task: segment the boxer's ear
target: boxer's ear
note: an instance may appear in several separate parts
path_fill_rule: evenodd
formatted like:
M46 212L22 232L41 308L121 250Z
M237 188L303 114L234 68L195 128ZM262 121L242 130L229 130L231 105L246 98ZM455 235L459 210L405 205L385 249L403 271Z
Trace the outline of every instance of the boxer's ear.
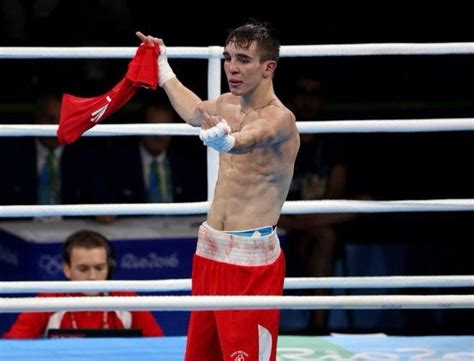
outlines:
M264 70L263 74L264 78L267 78L272 76L277 66L277 62L273 60L269 60L265 62L264 63Z

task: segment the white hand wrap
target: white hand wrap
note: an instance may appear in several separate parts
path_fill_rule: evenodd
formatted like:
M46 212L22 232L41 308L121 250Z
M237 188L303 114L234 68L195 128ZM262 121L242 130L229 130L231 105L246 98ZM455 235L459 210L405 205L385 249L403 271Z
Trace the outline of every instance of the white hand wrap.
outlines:
M172 69L169 64L167 59L167 55L166 46L164 45L160 45L160 54L158 58L158 76L159 74L158 81L160 87L161 87L169 80L176 77Z
M210 147L214 149L219 152L228 152L234 147L235 143L235 139L231 134L231 128L224 119L215 126L206 130L202 129L200 131L199 136L205 145Z

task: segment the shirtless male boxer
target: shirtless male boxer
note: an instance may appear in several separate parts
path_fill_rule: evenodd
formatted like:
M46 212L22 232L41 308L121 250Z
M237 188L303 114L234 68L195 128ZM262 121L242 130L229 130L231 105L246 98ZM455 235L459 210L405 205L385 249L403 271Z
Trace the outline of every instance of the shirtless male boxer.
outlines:
M200 226L196 253L193 260L192 295L282 295L285 272L285 262L275 228L291 182L295 160L299 147L299 135L292 112L284 106L274 93L273 76L279 56L279 42L266 24L252 21L230 31L224 49L224 67L230 91L213 100L203 101L179 81L168 64L165 45L161 39L136 32L141 42L160 45L159 66L159 84L165 91L178 114L190 125L201 127L200 136L205 145L219 151L219 169L214 198L206 221ZM227 311L192 311L188 333L185 361L215 360L254 361L275 360L280 310L231 310Z

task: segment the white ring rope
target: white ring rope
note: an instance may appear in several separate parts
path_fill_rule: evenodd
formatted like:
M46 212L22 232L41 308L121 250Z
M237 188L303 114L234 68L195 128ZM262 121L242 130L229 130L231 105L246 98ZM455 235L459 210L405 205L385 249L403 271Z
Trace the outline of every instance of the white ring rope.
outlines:
M373 119L363 120L317 121L296 122L300 133L374 133L401 132L405 133L410 132L433 132L456 131L474 131L474 118L434 118L432 119L414 119L392 120L377 120Z
M474 43L470 42L454 42L450 43L378 43L356 44L339 44L317 45L305 45L281 46L280 57L302 57L325 56L375 56L398 55L438 55L461 54L470 54L474 53Z
M437 119L369 120L314 121L298 122L296 123L300 133L351 133L420 132L470 131L474 131L474 118L439 118ZM186 124L100 124L84 133L83 136L94 136L98 137L107 136L163 135L191 136L198 135L200 129ZM0 136L56 136L58 125L0 124Z
M75 292L101 292L124 291L151 292L191 291L191 279L167 279L165 280L135 280L91 281L72 282L68 281L7 281L0 282L0 294L52 292L52 293ZM474 287L474 276L391 276L369 277L332 277L310 278L285 278L284 289L310 289L329 288L334 289L385 288L449 288Z
M108 136L127 136L150 135L162 135L191 136L198 135L200 128L194 127L187 124L172 124L103 124L97 125L93 128L88 130L82 136L95 136L99 137ZM9 124L2 124L0 127L0 136L55 136L59 125L43 125ZM474 118L473 123L474 126Z
M129 59L133 57L137 49L136 47L0 47L0 59L51 59L55 58L62 59ZM215 52L210 49L212 47L167 47L168 58L208 59L210 57L215 56ZM222 57L222 47L218 57Z
M461 54L474 54L474 42L454 42L452 43L384 43L350 44L306 45L287 45L281 46L280 57L342 56L410 55L438 55ZM75 59L103 59L107 58L124 59L132 58L136 51L136 47L0 47L0 59L41 59L52 58ZM167 53L169 58L207 59L211 57L222 57L223 46L210 46L208 47L167 47Z
M207 213L209 206L207 201L202 202L182 203L126 204L91 204L69 205L24 205L0 206L0 217L30 217L53 216L83 216L106 215L184 215L203 214Z
M474 199L434 199L432 200L414 200L380 201L341 200L286 201L283 206L282 213L287 214L320 213L381 213L404 212L440 212L463 211L474 211Z
M194 215L207 213L209 206L209 202L205 202L138 204L90 204L68 205L16 205L0 206L0 217L8 218L54 216L86 216L109 215ZM435 199L433 200L416 200L382 201L336 200L288 201L283 205L282 214L332 213L382 213L405 212L447 212L474 211L474 199Z
M463 308L470 309L474 308L474 295L432 295L428 296L412 295L378 295L374 296L160 296L86 297L50 297L0 298L0 313L33 312L48 312L64 310L86 311L91 310L137 310L186 311L190 310L255 309L404 309L452 309Z

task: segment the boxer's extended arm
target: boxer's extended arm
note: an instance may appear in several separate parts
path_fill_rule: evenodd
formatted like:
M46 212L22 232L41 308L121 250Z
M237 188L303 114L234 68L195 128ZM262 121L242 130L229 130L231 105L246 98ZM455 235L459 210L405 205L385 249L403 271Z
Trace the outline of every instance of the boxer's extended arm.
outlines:
M244 154L256 148L261 148L268 147L283 142L291 136L292 132L297 131L295 121L293 115L289 112L278 109L266 114L266 118L257 119L244 126L239 132L232 133L234 140L233 148L228 153L239 154Z
M256 148L270 147L275 144L282 142L290 137L293 131L297 131L294 117L288 112L278 110L270 113L272 120L263 118L257 119L243 127L241 131L232 133L230 128L225 119L223 119L214 126L208 129L201 129L199 136L203 143L219 152L225 152L235 154L242 154L247 153Z

